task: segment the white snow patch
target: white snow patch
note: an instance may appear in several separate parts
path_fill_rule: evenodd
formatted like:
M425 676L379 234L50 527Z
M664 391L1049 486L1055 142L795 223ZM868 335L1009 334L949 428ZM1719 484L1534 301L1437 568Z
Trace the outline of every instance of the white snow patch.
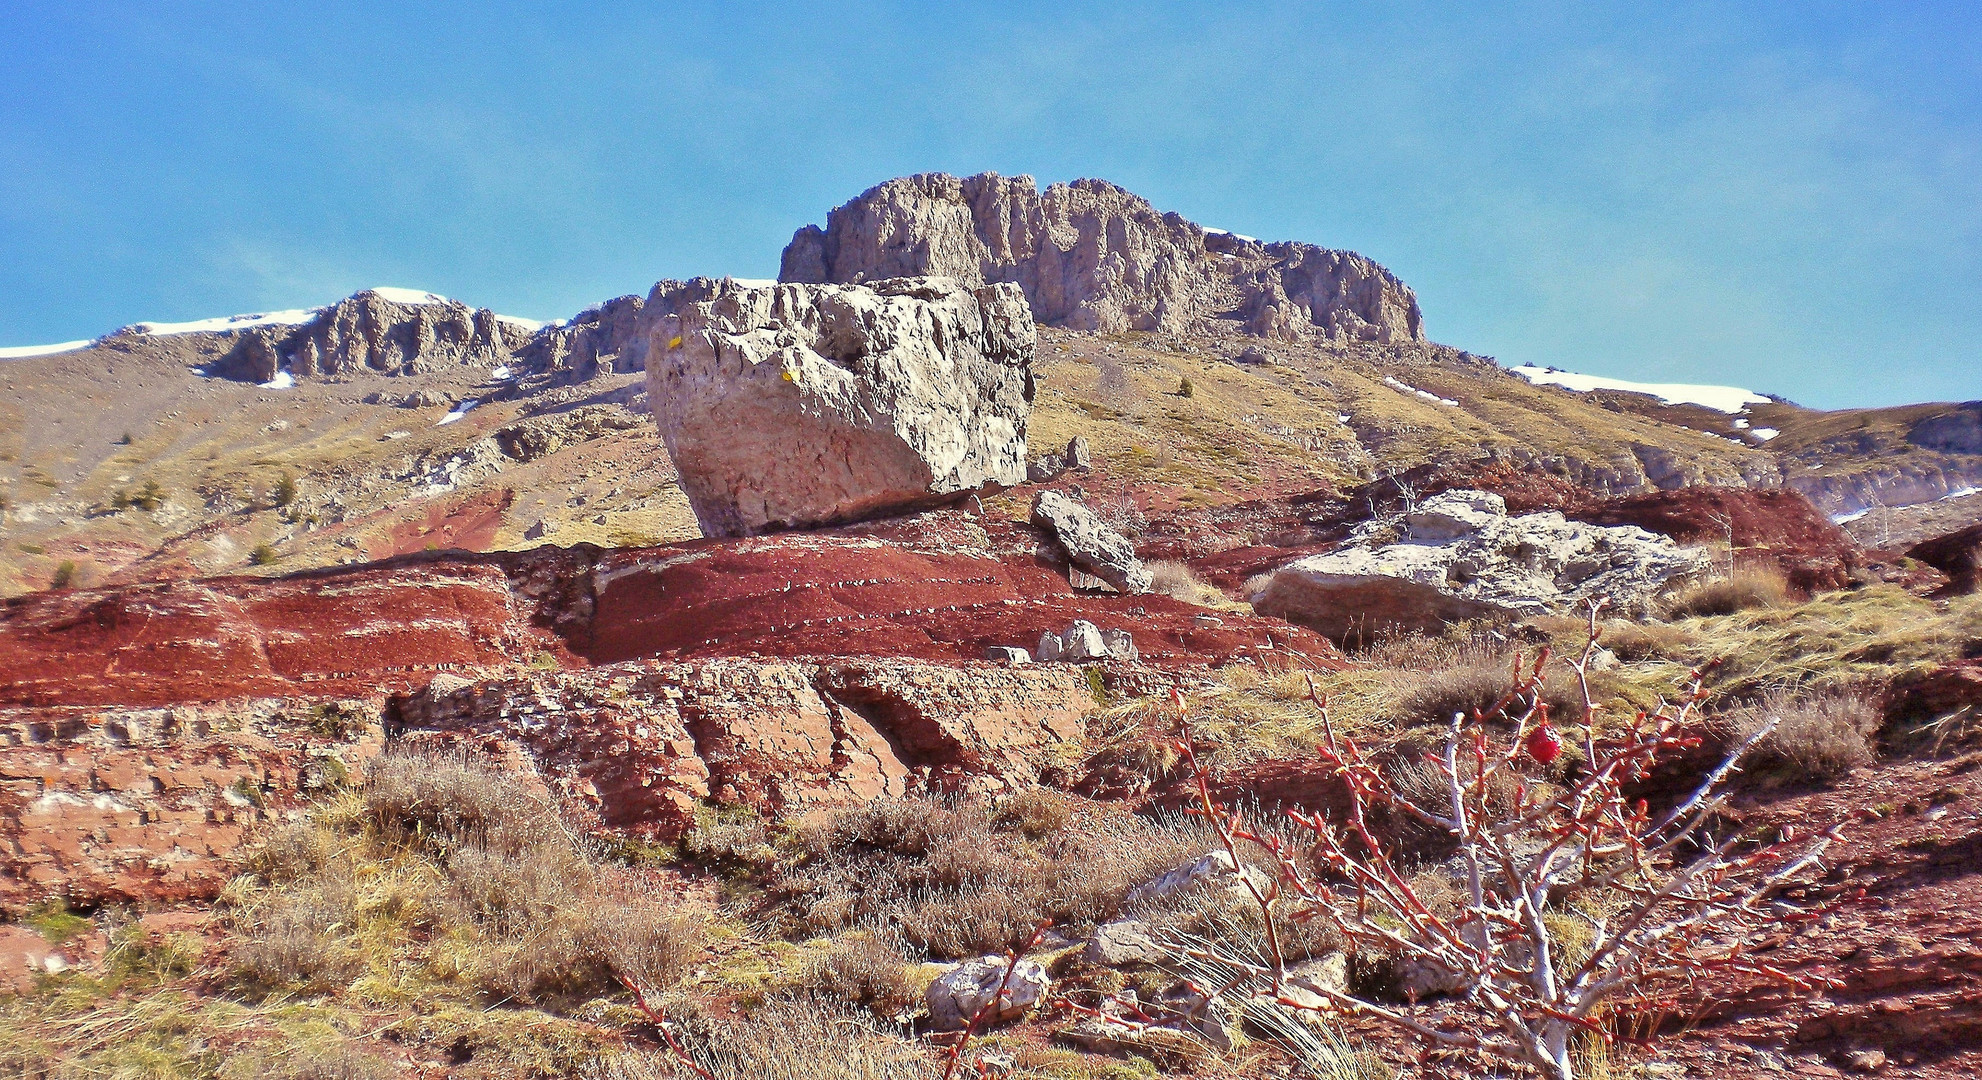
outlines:
M1700 384L1648 383L1539 368L1530 364L1508 369L1537 385L1552 385L1578 392L1605 389L1639 393L1657 397L1665 404L1694 404L1728 414L1742 414L1750 404L1768 404L1770 399L1743 388Z
M264 325L297 325L308 321L316 316L323 308L312 308L243 314L182 322L142 322L123 328L128 331L155 336L205 332L226 332Z
M1338 413L1337 418L1338 422L1346 425L1350 423L1351 419L1350 414L1344 413Z
M1982 488L1968 486L1950 492L1937 501L1945 501L1972 496L1978 494L1982 494Z
M500 321L534 333L548 325L545 321L535 320L519 317L497 314L495 318Z
M1257 238L1241 234L1237 234L1223 229L1208 227L1202 227L1202 231L1210 235L1228 235L1242 241L1251 242L1257 242Z
M1864 517L1871 512L1870 507L1846 514L1832 515L1830 520L1835 524L1846 524Z
M499 381L511 378L512 374L509 367L505 365L500 365L490 370L490 379Z
M392 287L374 287L363 291L372 293L385 300L396 303L408 305L448 304L455 302L448 298L430 292Z
M1455 400L1443 398L1433 393L1417 388L1391 377L1386 376L1383 380L1385 384L1402 392L1410 393L1430 401L1456 407L1459 403Z
M738 285L750 288L757 288L770 287L780 284L774 279L753 279L730 277L729 280Z
M94 344L94 340L81 340L48 345L21 346L0 348L0 359L9 359L26 358L57 354L89 347Z
M1777 429L1762 427L1764 428L1754 428L1750 433L1758 439L1765 442L1773 439L1781 433Z
M1750 426L1750 421L1745 418L1738 418L1732 421L1732 426L1738 429L1748 429Z
M279 390L292 389L295 385L295 380L290 370L285 368L278 371L270 381L257 385L264 389Z
M480 401L476 399L468 399L459 403L449 412L436 422L436 426L446 425L460 420L469 411L476 407Z

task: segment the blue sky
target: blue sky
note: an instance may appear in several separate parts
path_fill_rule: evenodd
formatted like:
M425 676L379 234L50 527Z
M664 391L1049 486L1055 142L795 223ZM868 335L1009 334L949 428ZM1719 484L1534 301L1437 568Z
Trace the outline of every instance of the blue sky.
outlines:
M0 346L89 338L121 324L320 304L372 284L425 288L512 314L551 319L671 275L773 276L791 231L886 177L917 171L1030 173L1043 182L1103 176L1206 225L1363 251L1417 288L1433 339L1519 362L1661 381L1734 382L1824 408L1982 396L1982 8L1948 4L1162 4L789 5L317 4L13 3L0 10Z

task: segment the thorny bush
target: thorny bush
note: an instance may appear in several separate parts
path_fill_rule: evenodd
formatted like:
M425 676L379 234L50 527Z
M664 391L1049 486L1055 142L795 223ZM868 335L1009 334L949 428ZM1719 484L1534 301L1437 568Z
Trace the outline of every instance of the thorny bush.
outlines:
M1701 744L1697 712L1705 695L1696 671L1683 698L1622 723L1600 724L1586 677L1601 633L1593 606L1584 653L1569 665L1579 685L1581 754L1557 762L1563 737L1542 684L1547 652L1517 673L1497 702L1451 718L1443 745L1403 787L1356 744L1330 730L1316 754L1344 783L1348 805L1340 820L1289 810L1305 842L1296 844L1215 801L1188 739L1178 745L1197 773L1199 809L1235 861L1243 845L1262 847L1278 861L1278 878L1245 884L1264 924L1266 949L1257 960L1220 953L1214 942L1178 943L1179 958L1240 973L1217 992L1275 1001L1283 1007L1374 1018L1437 1048L1462 1048L1535 1069L1550 1080L1572 1080L1577 1040L1609 1043L1606 1009L1630 1003L1653 1010L1714 972L1798 982L1746 950L1763 921L1808 916L1775 897L1783 887L1817 866L1836 829L1774 843L1718 835L1723 780L1775 727L1765 721L1672 807L1657 812L1631 792L1660 763ZM1434 972L1455 998L1437 1007L1413 998L1400 1005L1288 975L1290 930L1318 922L1332 927L1349 946ZM1379 840L1370 821L1378 810L1450 836L1457 852L1433 888ZM1554 783L1536 782L1527 773L1548 774L1554 763ZM1326 726L1327 702L1317 692L1315 702Z

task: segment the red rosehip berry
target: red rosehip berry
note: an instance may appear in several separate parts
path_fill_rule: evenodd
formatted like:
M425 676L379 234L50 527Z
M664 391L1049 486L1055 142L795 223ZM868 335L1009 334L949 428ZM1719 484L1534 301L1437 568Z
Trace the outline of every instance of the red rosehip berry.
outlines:
M1554 761L1561 753L1561 742L1553 727L1547 724L1542 724L1534 728L1527 737L1524 746L1529 755L1542 764L1546 765Z

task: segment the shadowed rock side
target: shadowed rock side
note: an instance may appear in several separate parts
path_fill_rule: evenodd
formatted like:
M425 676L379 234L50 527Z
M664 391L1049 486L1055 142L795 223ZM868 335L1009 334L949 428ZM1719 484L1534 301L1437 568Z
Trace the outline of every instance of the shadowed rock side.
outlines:
M943 275L970 284L1007 281L1020 285L1039 322L1076 329L1184 331L1201 318L1240 320L1249 332L1273 338L1387 342L1424 340L1421 312L1413 292L1386 269L1360 255L1291 242L1265 243L1198 226L1174 213L1159 213L1143 198L1102 180L1084 179L1038 191L1032 177L986 173L965 179L935 172L890 180L831 212L825 228L809 225L798 231L782 256L781 281L849 283L904 276Z
M1959 531L1924 541L1911 547L1905 555L1933 567L1949 577L1948 594L1957 594L1976 591L1982 587L1982 523Z
M735 536L861 520L1025 482L1026 425L1035 389L1031 368L1035 346L1034 322L1019 290L1009 285L965 287L945 278L888 279L865 286L803 285L747 286L729 279L698 279L663 298L647 352L648 401L705 536Z

